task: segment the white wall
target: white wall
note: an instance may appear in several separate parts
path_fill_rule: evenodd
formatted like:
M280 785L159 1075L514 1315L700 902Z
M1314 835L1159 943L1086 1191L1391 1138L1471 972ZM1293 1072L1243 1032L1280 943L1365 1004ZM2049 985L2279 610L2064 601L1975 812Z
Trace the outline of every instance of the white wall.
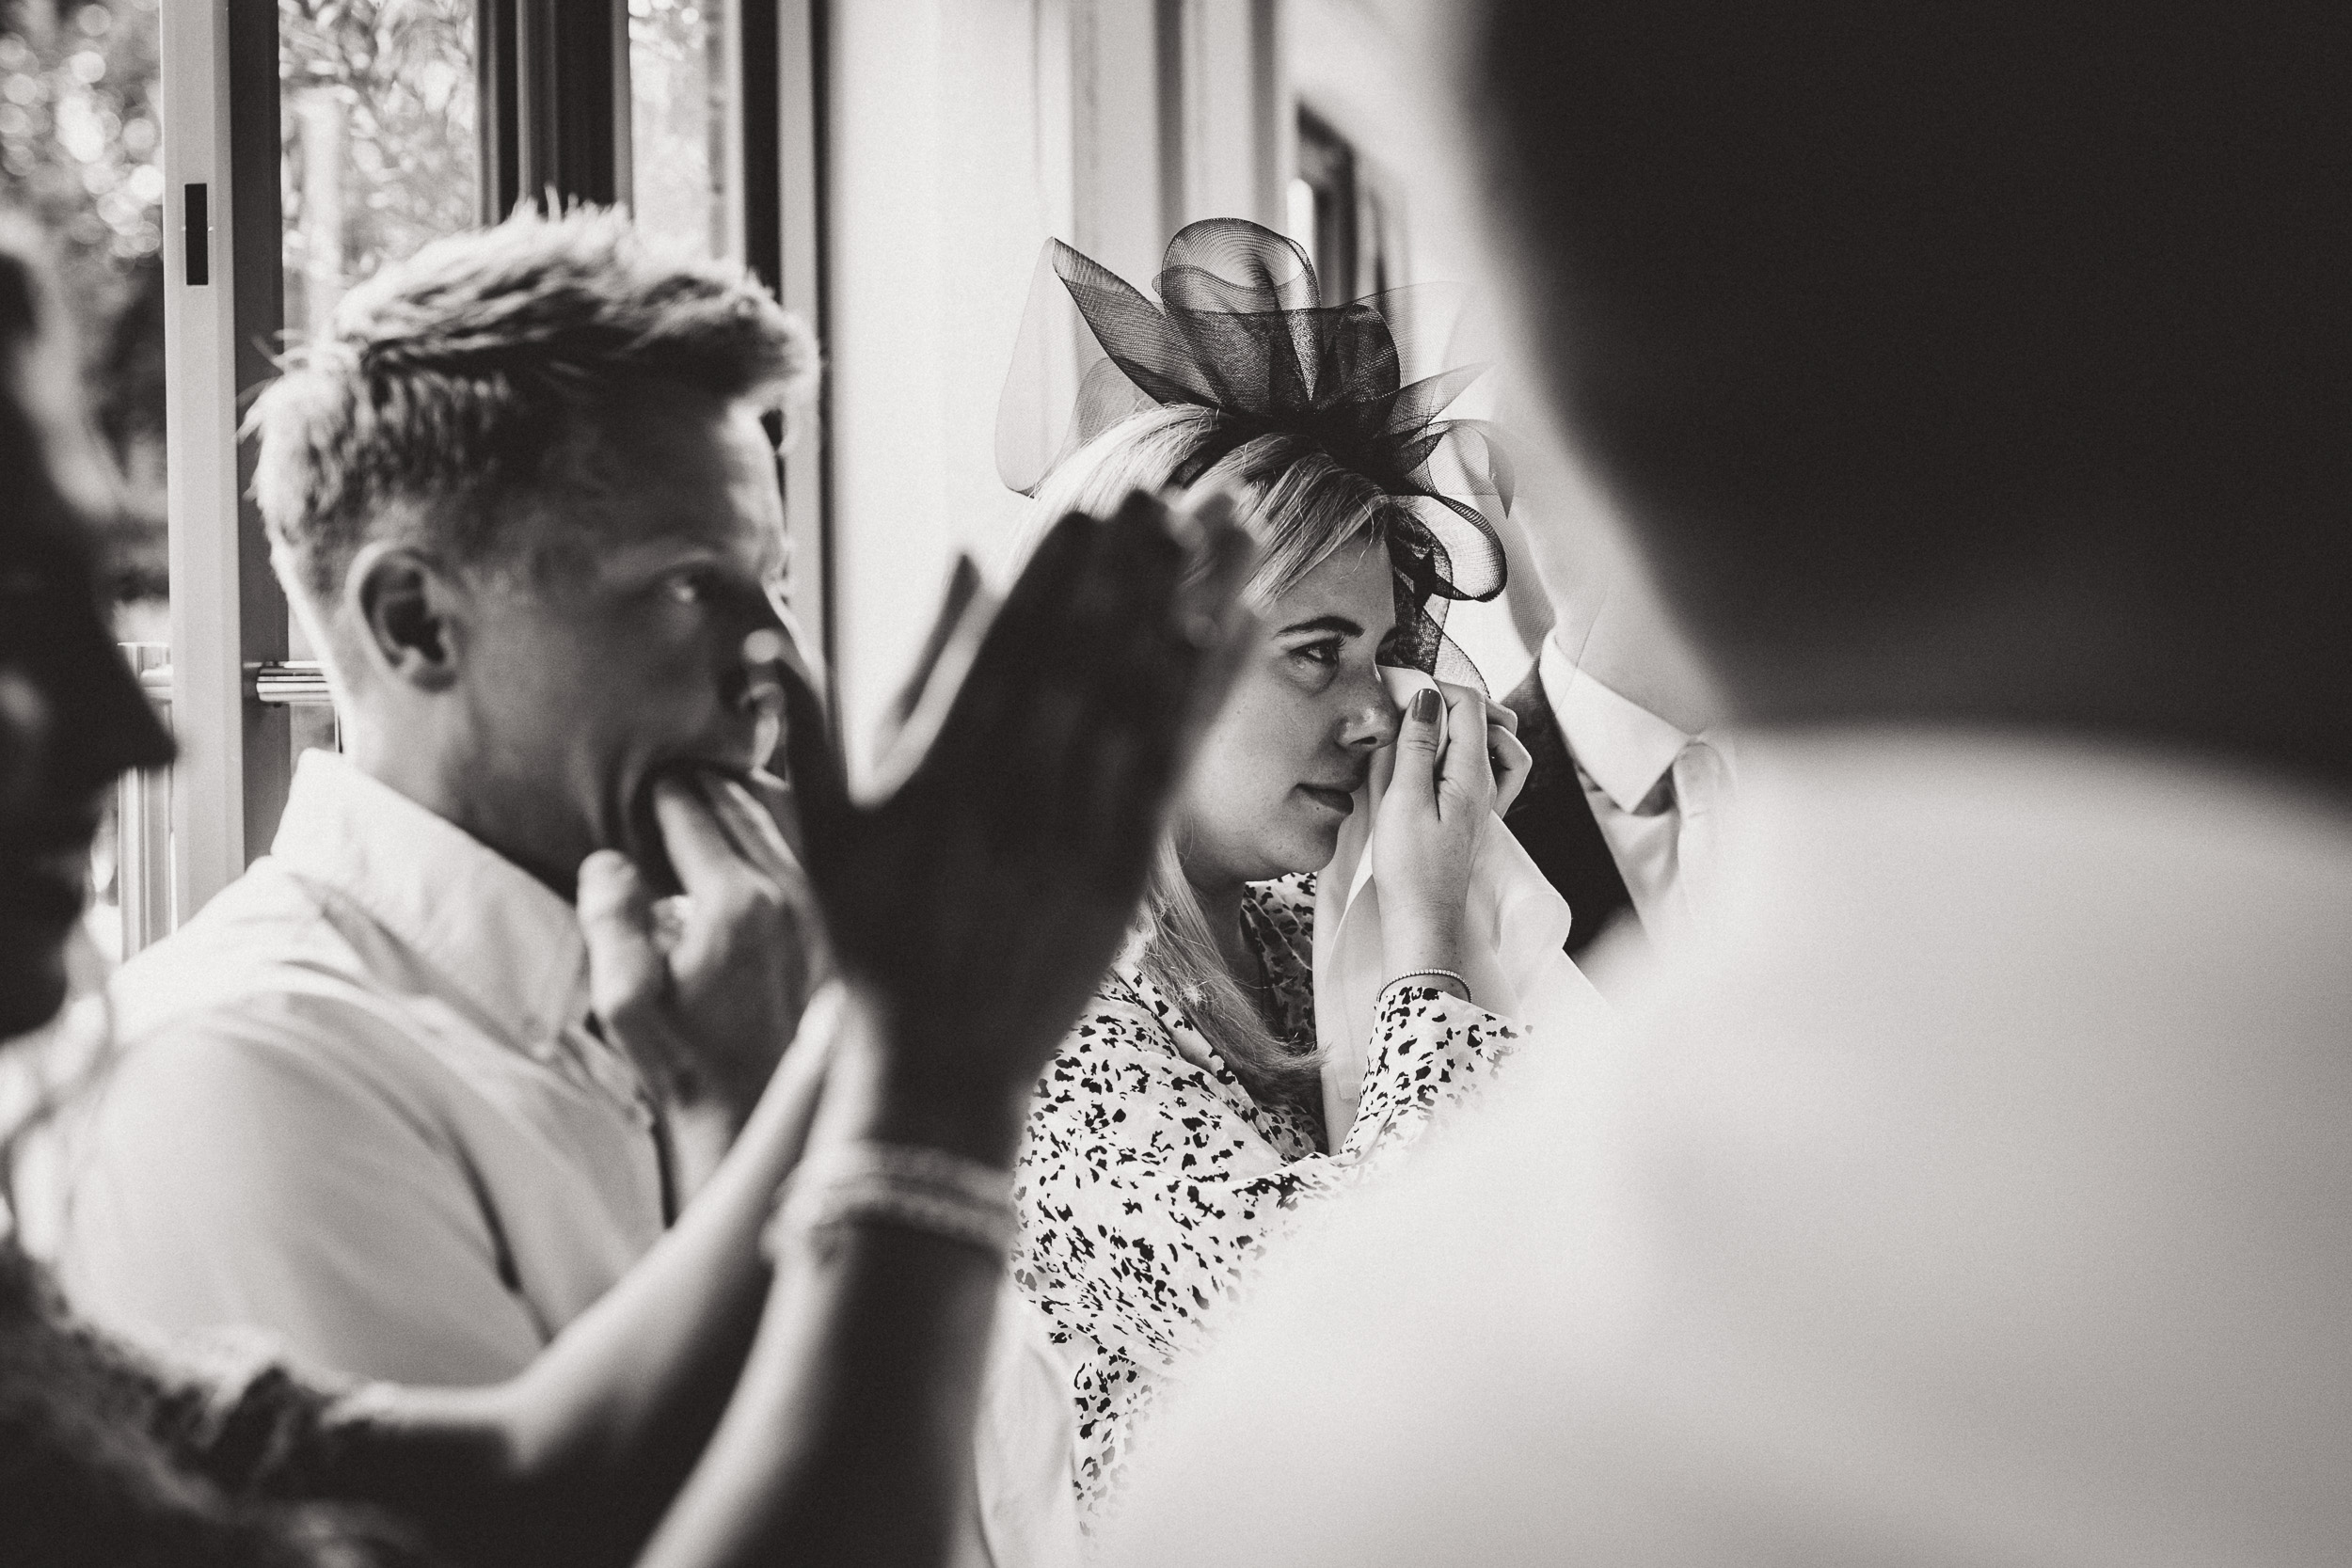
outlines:
M932 612L953 552L1003 529L1022 503L995 482L993 452L993 408L1040 238L1069 224L1066 118L1056 123L1048 8L1023 0L864 0L831 8L827 335L836 657L849 734L864 737Z
M1026 504L998 482L993 454L994 416L1034 266L1047 237L1060 237L1147 288L1174 219L1236 214L1272 221L1279 138L1270 61L1275 0L1181 0L1171 12L1149 0L858 0L830 8L827 272L835 649L848 733L861 742L910 662L956 551L996 555ZM1170 82L1180 101L1163 116L1160 92Z

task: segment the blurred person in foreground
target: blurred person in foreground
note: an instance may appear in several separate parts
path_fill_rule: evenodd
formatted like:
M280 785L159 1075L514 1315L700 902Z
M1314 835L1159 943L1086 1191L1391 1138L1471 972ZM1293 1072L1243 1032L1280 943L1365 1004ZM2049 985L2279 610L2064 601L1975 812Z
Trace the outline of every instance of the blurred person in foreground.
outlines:
M1544 1062L1280 1264L1136 1461L1113 1563L2331 1563L2352 1560L2352 640L2344 633L2352 584L2352 318L2343 275L2352 214L2352 13L2340 7L1690 6L1497 0L1455 17L1481 180L1565 433L1604 483L1743 727L1740 801L1712 932L1660 970L1610 1047Z
M513 1380L469 1390L324 1383L269 1360L199 1372L153 1361L72 1317L10 1227L0 1242L0 1560L28 1568L130 1561L159 1564L945 1562L958 1547L976 1404L1012 1223L1009 1171L1035 1077L1107 960L1140 891L1171 784L1231 671L1243 618L1229 610L1250 551L1215 518L1176 519L1139 499L1110 524L1075 517L1056 531L996 614L967 610L937 641L956 688L932 681L886 799L850 800L807 687L785 683L812 896L843 980L803 1017L798 1039L690 1209L633 1271ZM43 1030L66 998L65 960L103 794L123 768L164 765L172 750L110 642L97 602L86 513L105 501L105 477L65 392L59 323L23 238L9 235L0 256L0 1038ZM590 911L590 973L603 1025L639 1059L674 1068L760 1048L780 1029L772 950L741 872L665 952L628 908Z

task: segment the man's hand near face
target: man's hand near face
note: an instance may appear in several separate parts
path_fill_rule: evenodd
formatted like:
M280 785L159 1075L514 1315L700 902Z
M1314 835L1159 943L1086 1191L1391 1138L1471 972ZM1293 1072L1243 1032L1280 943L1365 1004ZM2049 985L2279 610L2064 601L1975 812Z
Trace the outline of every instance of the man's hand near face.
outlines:
M692 780L672 775L655 785L655 809L666 851L686 892L683 924L672 934L660 931L653 890L636 866L618 850L598 850L580 864L578 905L588 949L592 1005L604 1028L635 1060L671 1129L672 1176L681 1198L691 1196L724 1154L760 1097L812 994L832 969L804 874L776 824L777 804L765 803L742 782L708 773Z

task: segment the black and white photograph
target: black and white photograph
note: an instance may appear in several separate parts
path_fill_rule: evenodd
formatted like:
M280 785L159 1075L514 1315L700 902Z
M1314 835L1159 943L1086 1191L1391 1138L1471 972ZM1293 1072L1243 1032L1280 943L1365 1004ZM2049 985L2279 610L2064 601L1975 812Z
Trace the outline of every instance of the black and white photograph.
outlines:
M0 0L0 1568L2344 1568L2352 1562L2352 6L1668 0Z

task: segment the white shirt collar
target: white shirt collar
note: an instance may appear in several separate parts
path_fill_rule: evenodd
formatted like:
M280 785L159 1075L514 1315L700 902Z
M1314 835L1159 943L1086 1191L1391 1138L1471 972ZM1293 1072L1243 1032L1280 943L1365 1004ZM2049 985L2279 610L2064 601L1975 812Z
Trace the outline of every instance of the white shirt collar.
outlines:
M313 750L301 755L271 851L290 870L346 896L408 946L519 1042L541 1041L578 1021L585 1006L585 945L573 909L544 884L454 825L369 775L342 755Z
M1552 637L1546 637L1539 655L1539 674L1546 698L1576 760L1621 811L1632 812L1642 804L1693 737L1583 672Z

